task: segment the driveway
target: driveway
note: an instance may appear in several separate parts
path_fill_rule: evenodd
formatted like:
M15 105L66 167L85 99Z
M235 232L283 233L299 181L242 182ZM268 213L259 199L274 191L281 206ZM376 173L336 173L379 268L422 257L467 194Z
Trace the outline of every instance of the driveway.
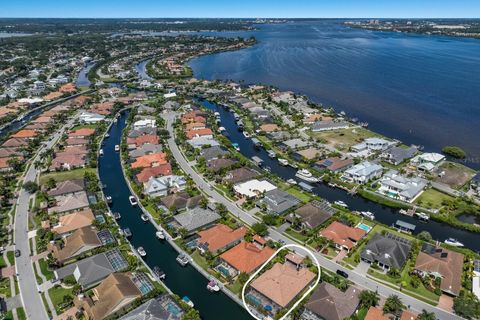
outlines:
M360 262L354 270L354 271L360 275L366 276L369 268L370 268L370 264L366 262L362 261L360 261Z

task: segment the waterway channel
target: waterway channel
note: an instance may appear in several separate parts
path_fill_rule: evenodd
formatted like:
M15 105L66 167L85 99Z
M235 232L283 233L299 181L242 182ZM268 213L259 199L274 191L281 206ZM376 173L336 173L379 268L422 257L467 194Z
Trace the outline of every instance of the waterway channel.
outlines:
M436 221L422 222L415 218L399 214L399 210L388 207L371 201L358 196L352 196L340 189L330 187L323 183L318 183L314 185L313 193L331 202L339 200L343 201L348 205L350 210L363 211L369 211L373 212L377 221L386 225L392 225L399 219L416 225L415 234L424 231L428 231L435 240L443 241L447 238L452 237L465 244L465 246L475 251L480 251L480 235L467 231L458 229ZM225 128L231 142L239 145L242 154L247 157L258 156L263 160L264 167L269 167L272 173L285 180L292 179L298 180L295 176L297 170L289 166L283 166L278 163L277 159L270 158L266 150L262 148L255 148L253 142L245 137L239 130L232 112L218 105L205 100L200 100L201 104L206 108L220 113L221 126Z
M101 183L105 185L104 193L112 197L113 202L111 208L112 212L119 212L122 216L118 222L121 228L130 228L133 235L130 241L135 248L141 246L146 250L147 254L144 261L151 267L158 265L166 274L165 283L173 292L181 297L187 295L194 303L196 308L200 313L203 320L243 320L251 318L245 310L223 293L210 293L206 288L208 280L204 277L191 266L181 267L176 261L177 253L174 248L165 241L158 241L155 236L156 228L150 223L143 222L140 217L142 212L140 208L131 206L128 199L130 192L122 173L119 153L114 151L114 145L120 144L122 132L125 127L128 113L124 112L118 118L117 124L113 124L109 131L109 137L104 140L103 144L104 156L99 158L99 171Z

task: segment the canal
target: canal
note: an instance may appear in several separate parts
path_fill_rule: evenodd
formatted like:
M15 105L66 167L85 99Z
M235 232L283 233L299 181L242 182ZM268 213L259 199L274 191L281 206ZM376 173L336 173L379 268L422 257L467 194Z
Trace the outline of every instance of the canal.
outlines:
M146 65L152 60L150 59L146 59L148 60L144 60L136 64L135 65L134 67L139 76L140 80L152 80L152 78L147 74L146 69Z
M181 297L187 295L194 303L196 308L200 313L203 320L243 320L251 318L245 310L223 293L212 293L206 290L207 280L191 266L182 267L176 262L177 252L165 241L157 240L155 236L156 228L150 223L143 222L140 217L142 212L140 208L131 206L128 199L130 192L122 172L119 153L114 151L114 145L120 144L122 131L125 127L128 113L124 112L118 118L117 124L113 124L109 131L109 138L105 139L103 144L104 156L100 157L98 165L101 182L105 185L104 194L112 197L113 202L111 208L112 212L119 212L122 216L118 222L121 228L130 228L133 235L130 241L135 248L141 246L146 250L147 254L145 261L150 267L159 266L166 274L165 284L175 293Z
M430 220L429 222L421 222L415 218L399 214L399 210L395 209L379 204L358 196L352 196L340 189L330 187L323 183L316 183L312 192L322 198L332 202L339 200L343 201L348 205L350 210L363 211L369 211L373 212L377 221L386 225L392 225L399 219L416 225L415 234L423 231L427 231L432 235L433 239L443 242L446 238L453 237L466 245L464 246L476 251L480 251L480 236L475 233L455 228L445 224ZM280 177L285 180L292 179L299 180L295 176L297 170L289 166L283 166L279 164L277 160L269 157L267 151L262 148L255 148L251 140L246 138L238 129L233 113L218 105L205 100L200 100L201 104L206 108L220 113L221 126L225 128L229 138L232 143L238 143L241 153L247 157L258 156L264 161L263 165L270 168L272 173Z
M86 87L90 86L91 83L89 79L88 78L88 74L90 70L95 64L95 62L91 62L86 64L85 64L83 68L79 71L76 82L76 87Z

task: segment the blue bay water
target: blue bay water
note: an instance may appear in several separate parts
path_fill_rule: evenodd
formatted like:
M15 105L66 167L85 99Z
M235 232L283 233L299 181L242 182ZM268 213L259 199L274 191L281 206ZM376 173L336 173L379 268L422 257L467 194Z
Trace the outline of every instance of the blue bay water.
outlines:
M190 62L195 77L209 79L231 79L248 83L263 83L308 95L313 101L345 111L351 116L370 123L370 128L390 137L399 139L406 143L423 145L427 151L440 151L444 145L457 145L468 151L467 165L480 168L480 40L385 32L375 32L344 27L339 20L318 20L271 25L260 25L257 31L241 32L209 33L215 35L238 36L255 36L259 43L250 48L200 57Z

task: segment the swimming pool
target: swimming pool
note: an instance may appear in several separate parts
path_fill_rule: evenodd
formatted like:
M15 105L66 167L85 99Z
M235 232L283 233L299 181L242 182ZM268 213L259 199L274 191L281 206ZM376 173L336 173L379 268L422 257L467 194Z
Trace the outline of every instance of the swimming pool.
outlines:
M360 223L355 227L358 228L359 228L367 232L367 233L373 228L368 225L364 223Z

